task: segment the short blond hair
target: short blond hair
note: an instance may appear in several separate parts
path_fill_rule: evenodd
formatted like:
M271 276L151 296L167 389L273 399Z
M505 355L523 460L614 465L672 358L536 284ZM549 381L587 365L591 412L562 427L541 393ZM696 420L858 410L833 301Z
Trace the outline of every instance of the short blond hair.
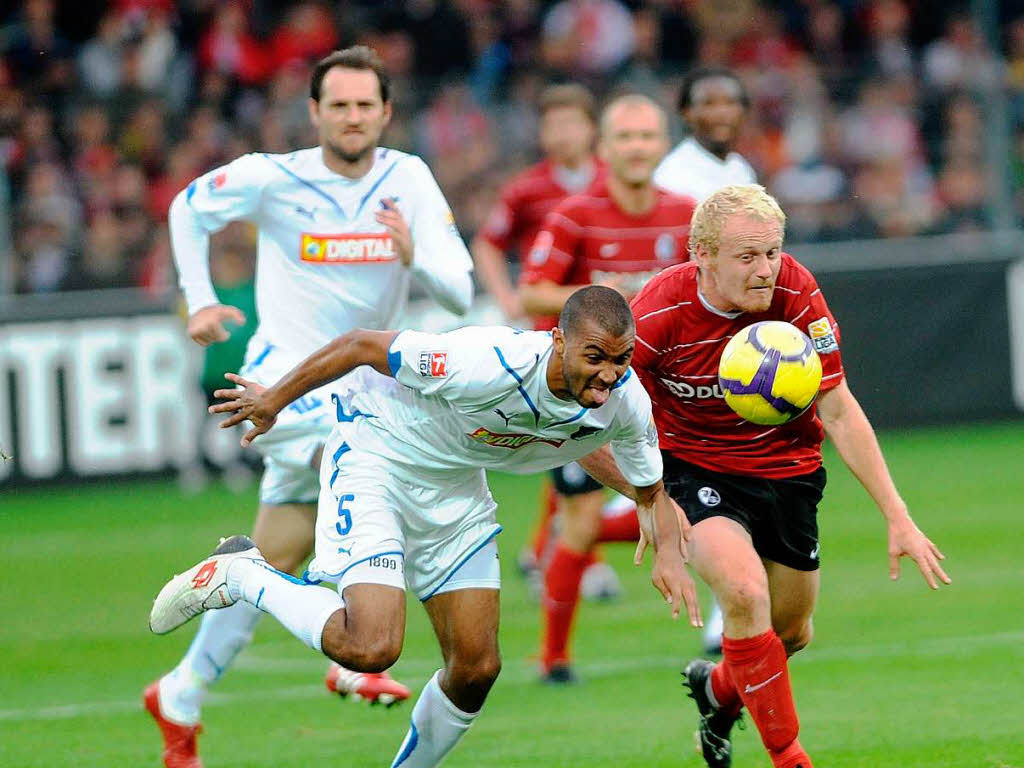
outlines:
M692 216L689 239L689 248L691 255L696 255L698 245L703 245L712 256L717 255L721 238L721 231L726 219L734 214L744 214L763 220L777 220L784 236L786 217L776 200L759 184L727 185L719 189L699 204Z

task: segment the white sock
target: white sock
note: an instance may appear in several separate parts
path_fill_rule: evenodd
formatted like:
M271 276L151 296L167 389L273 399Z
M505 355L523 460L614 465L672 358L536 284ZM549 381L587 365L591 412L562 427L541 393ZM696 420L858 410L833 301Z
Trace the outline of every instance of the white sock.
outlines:
M256 624L263 614L260 610L245 602L239 602L227 608L205 612L202 618L200 628L186 654L179 664L160 680L159 698L162 712L170 719L183 724L195 724L199 722L201 705L208 685L218 680L251 639Z
M439 679L442 670L438 670L424 688L415 704L411 718L411 726L390 768L431 768L439 763L470 727L479 713L465 713L452 703L440 688Z
M724 618L718 601L714 600L711 608L710 615L705 625L704 636L704 641L706 645L712 645L716 644L720 646L724 628Z
M229 594L250 604L272 615L289 631L310 648L322 653L321 641L323 629L331 615L344 607L344 602L336 590L309 584L288 574L276 570L263 560L240 558L232 562L226 575Z

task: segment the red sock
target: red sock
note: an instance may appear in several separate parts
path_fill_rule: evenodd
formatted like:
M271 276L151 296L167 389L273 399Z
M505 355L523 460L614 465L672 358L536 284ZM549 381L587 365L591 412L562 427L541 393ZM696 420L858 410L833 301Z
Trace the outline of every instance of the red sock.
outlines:
M742 705L742 701L739 692L734 684L727 668L723 661L714 666L710 675L712 691L720 709L725 712L738 715Z
M568 643L575 611L579 601L580 585L582 576L591 554L571 551L559 542L547 567L545 574L544 619L544 630L542 662L546 670L555 663L568 661Z
M759 731L762 740L776 768L811 768L810 760L797 741L799 726L789 678L786 652L782 643L772 629L760 635L742 639L723 638L723 662L742 701Z
M639 525L635 507L610 515L602 517L597 539L598 542L618 542L627 541L634 542L639 539Z
M550 540L551 524L554 517L557 513L558 505L558 499L556 491L549 481L544 486L540 513L532 541L532 547L536 561L539 563L543 561Z

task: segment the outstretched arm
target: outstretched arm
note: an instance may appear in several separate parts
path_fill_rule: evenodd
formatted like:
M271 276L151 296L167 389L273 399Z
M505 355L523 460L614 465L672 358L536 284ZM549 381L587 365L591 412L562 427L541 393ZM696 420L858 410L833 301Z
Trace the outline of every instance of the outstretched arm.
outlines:
M926 581L932 589L938 589L938 580L948 584L952 582L938 563L945 558L938 549L920 530L913 521L893 482L873 429L844 379L839 385L820 396L817 408L827 434L843 460L874 500L886 521L888 529L888 548L890 577L895 580L899 577L899 558L907 555L915 561Z
M247 445L256 437L270 429L278 413L290 403L310 391L342 376L362 365L367 365L386 375L392 375L389 363L389 351L398 331L373 331L357 329L340 336L319 349L290 371L271 387L266 388L233 374L227 374L226 378L238 385L240 389L220 389L213 394L224 402L209 407L211 413L233 413L220 426L225 429L248 419L255 425L242 439L242 444Z
M678 618L681 604L685 604L691 625L698 627L703 625L695 585L686 568L687 548L690 535L690 525L683 512L666 491L661 481L649 486L635 487L627 481L618 467L609 446L605 445L579 460L579 464L596 480L636 501L641 533L633 563L640 565L647 547L652 546L655 554L652 582L672 608L673 617Z

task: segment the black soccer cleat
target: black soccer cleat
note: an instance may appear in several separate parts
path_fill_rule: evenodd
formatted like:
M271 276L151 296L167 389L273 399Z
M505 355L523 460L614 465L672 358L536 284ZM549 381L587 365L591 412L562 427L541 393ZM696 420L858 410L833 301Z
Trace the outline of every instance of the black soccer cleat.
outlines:
M580 684L580 679L570 665L566 663L556 663L542 673L540 680L543 684L561 686Z
M695 699L699 712L699 724L695 736L697 749L703 756L708 768L730 768L731 764L732 745L729 736L733 725L740 720L740 714L733 715L722 711L714 707L707 694L707 684L715 662L702 659L695 659L688 664L682 673L685 678L683 684L689 690L688 697Z

